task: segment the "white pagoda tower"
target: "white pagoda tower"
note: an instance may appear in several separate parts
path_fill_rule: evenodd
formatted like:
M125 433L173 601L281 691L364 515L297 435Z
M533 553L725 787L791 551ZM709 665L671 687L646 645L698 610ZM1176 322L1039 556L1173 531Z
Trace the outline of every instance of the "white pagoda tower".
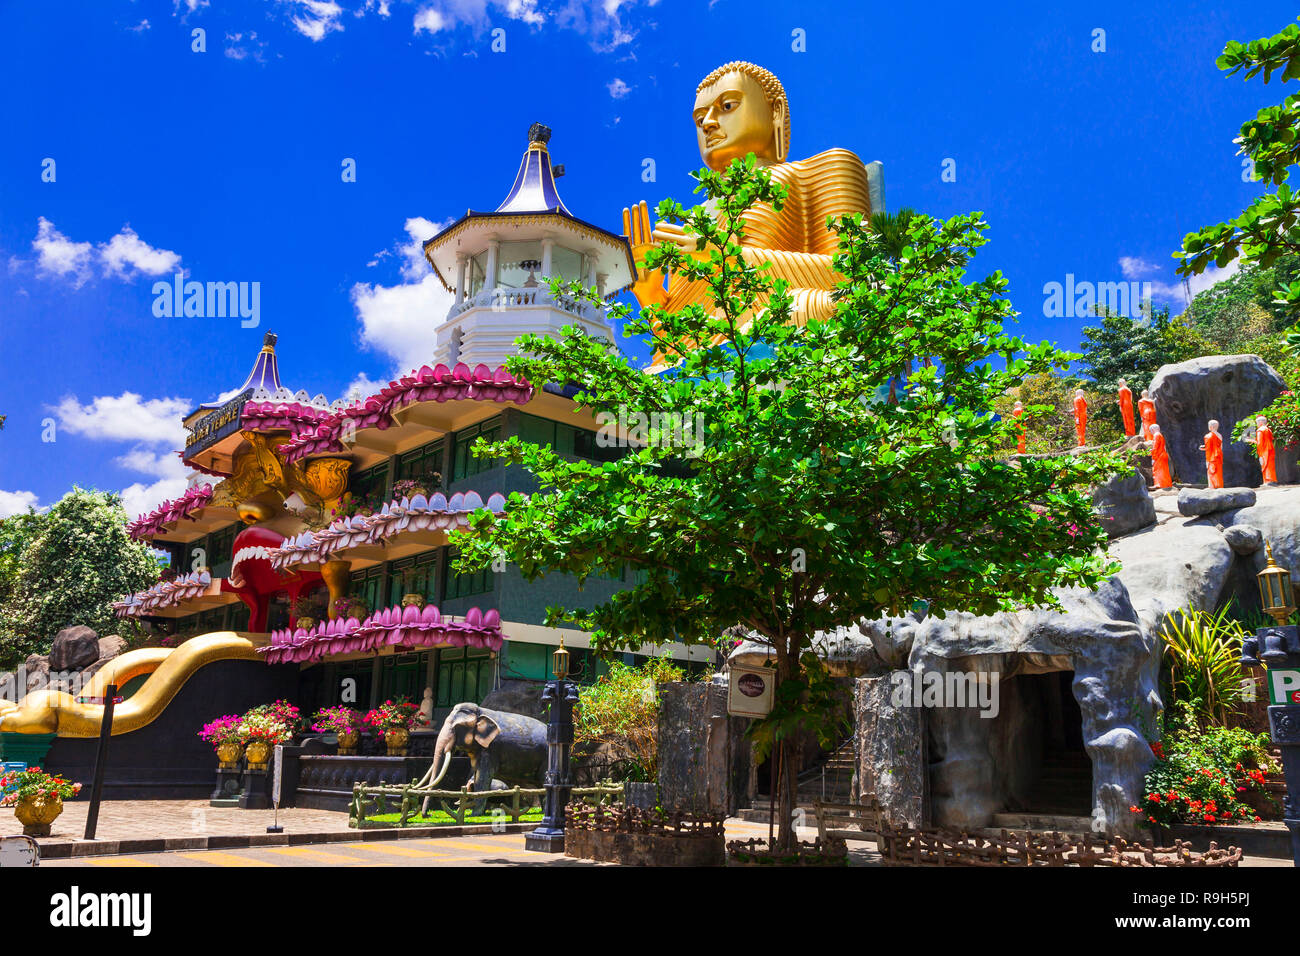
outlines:
M537 122L529 128L529 144L506 199L492 212L469 212L423 245L425 255L442 284L455 294L455 302L436 331L435 362L452 367L458 362L495 368L516 352L513 341L524 332L558 335L565 325L578 325L593 336L614 340L604 309L550 294L548 279L581 280L586 287L595 287L607 302L631 284L637 272L628 239L581 220L570 213L559 196L547 145L551 130Z

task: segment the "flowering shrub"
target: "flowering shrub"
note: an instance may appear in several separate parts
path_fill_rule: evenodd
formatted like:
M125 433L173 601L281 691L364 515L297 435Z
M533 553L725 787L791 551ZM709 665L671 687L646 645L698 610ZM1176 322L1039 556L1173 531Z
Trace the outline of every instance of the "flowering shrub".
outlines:
M82 784L69 782L59 775L51 775L45 772L39 767L32 767L25 770L11 772L0 777L0 790L5 791L0 801L0 806L13 806L24 799L35 797L56 795L64 799L70 799L80 791Z
M1234 426L1232 436L1233 441L1244 441L1253 445L1255 441L1256 417L1261 415L1267 418L1269 426L1273 432L1275 443L1279 449L1289 449L1300 445L1300 399L1290 389L1281 393L1271 404L1243 419Z
M410 730L415 726L419 708L407 698L398 701L388 700L378 707L368 712L362 721L381 733L393 730Z
M240 726L241 718L235 715L226 715L205 725L200 731L198 735L203 740L216 748L226 743L238 743L242 741Z
M360 733L362 718L361 712L343 705L320 709L312 718L312 731L342 734Z
M355 610L357 616L364 616L367 611L366 603L363 599L353 596L344 596L335 600L332 606L337 617L347 617Z
M1173 717L1168 719L1164 740L1151 745L1157 760L1145 777L1146 794L1140 805L1130 807L1131 811L1142 815L1146 824L1167 827L1174 823L1201 825L1255 821L1261 819L1239 796L1250 789L1263 789L1265 769L1269 766L1267 734L1252 734L1239 728L1201 727L1194 716L1196 702L1180 702Z
M369 515L379 510L385 502L379 501L379 496L374 494L356 495L348 491L340 498L338 507L331 510L329 514L330 521L342 517L362 516Z
M273 745L290 742L301 725L300 711L297 707L283 700L278 700L272 704L261 705L252 709L243 716L240 723L240 740L245 743L258 741Z

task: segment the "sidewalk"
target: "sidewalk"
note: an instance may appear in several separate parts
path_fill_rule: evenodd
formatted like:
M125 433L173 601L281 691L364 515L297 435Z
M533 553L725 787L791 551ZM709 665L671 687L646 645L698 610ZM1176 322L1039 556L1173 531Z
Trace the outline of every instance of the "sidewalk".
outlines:
M358 830L348 828L348 813L288 808L279 810L278 823L286 832L275 834L265 832L276 820L275 811L210 807L205 800L149 800L141 801L106 801L101 804L94 842L83 840L89 801L68 801L47 838L38 838L43 859L49 859L187 850L206 850L382 840L421 837L451 837L494 832L523 832L537 828L536 822L511 824L493 832L491 824ZM21 835L22 826L8 807L0 810L0 836Z

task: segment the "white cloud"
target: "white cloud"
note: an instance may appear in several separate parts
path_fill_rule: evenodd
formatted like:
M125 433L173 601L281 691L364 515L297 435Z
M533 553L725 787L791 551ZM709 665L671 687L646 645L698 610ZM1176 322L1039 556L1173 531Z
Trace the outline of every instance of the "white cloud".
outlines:
M181 257L173 251L154 248L144 241L127 225L107 243L100 245L100 256L104 265L105 275L129 279L135 278L139 274L154 276L173 273L179 264Z
M90 242L77 242L60 232L53 223L39 216L37 235L31 246L37 252L36 273L47 278L71 279L74 288L80 288L91 276L91 267L96 258L102 266L104 276L132 280L141 275L156 276L176 272L181 260L180 255L172 251L153 247L143 240L127 225L108 241L95 246ZM11 259L10 268L15 271L24 264L22 260Z
M179 457L172 450L159 453L137 446L115 459L115 464L129 470L145 473L156 478L153 482L136 482L121 490L123 506L129 516L133 517L150 512L166 499L173 499L184 493L187 487L188 470Z
M404 281L393 287L359 282L352 287L351 298L361 323L361 340L365 347L385 354L393 360L396 375L430 361L436 340L435 329L441 323L454 299L432 272L423 257L422 243L446 226L421 217L406 219L405 228L410 241L398 245L396 253L402 257L401 275ZM365 395L374 393L361 388Z
M339 21L343 12L342 6L330 0L280 0L295 5L299 12L291 17L291 21L299 33L315 42L322 40L328 33L343 30L343 26Z
M1221 269L1211 265L1201 274L1188 277L1186 286L1181 282L1167 283L1156 281L1150 283L1153 299L1187 303L1191 298L1236 274L1241 266L1241 261L1238 257Z
M127 28L132 32L136 32L138 33L146 31L150 29L151 25L148 19L143 19L137 26Z
M75 287L80 287L88 278L93 252L92 244L88 242L75 242L57 230L50 221L41 216L38 220L38 235L31 245L38 254L37 270L40 275L59 278L72 277Z
M1138 257L1123 256L1118 260L1124 277L1130 280L1158 273L1162 270L1160 266Z
M607 89L611 97L615 99L620 99L624 97L631 91L631 87L620 78L616 78L607 85Z
M182 448L185 434L180 418L192 410L190 400L176 397L144 400L138 393L125 392L119 396L102 396L94 398L89 404L82 405L74 395L66 396L51 410L57 415L59 426L70 433L96 440L135 441L153 445L165 443L171 448Z
M251 57L258 62L265 62L262 52L266 45L263 41L259 40L258 35L254 30L247 33L226 33L224 54L228 59L241 60Z
M174 15L178 14L183 6L187 14L192 13L198 9L204 8L209 5L209 0L174 0Z
M386 380L376 381L371 379L364 373L360 373L344 390L342 397L345 402L350 402L356 399L363 399L376 394L390 383ZM409 369L403 369L404 373Z
M447 19L436 9L431 7L418 10L413 20L414 34L418 35L420 32L436 33L444 29L448 24Z
M29 491L19 491L15 492L0 490L0 518L4 518L19 514L26 514L29 508L35 507L39 510L37 494Z

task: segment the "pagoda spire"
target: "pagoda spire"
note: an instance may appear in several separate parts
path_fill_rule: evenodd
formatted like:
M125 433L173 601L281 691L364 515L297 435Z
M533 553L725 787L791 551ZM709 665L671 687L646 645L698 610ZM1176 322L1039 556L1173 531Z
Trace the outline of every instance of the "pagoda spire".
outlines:
M278 362L275 350L277 339L276 333L267 332L264 336L263 346L257 357L251 370L243 384L230 394L238 394L250 389L264 391L269 394L275 394L283 388L279 377ZM199 408L218 408L224 403L219 401L202 404Z
M501 213L536 212L560 212L566 215L571 215L559 195L547 145L551 134L551 129L540 123L533 123L529 130L529 143L515 180L507 196L494 212Z

